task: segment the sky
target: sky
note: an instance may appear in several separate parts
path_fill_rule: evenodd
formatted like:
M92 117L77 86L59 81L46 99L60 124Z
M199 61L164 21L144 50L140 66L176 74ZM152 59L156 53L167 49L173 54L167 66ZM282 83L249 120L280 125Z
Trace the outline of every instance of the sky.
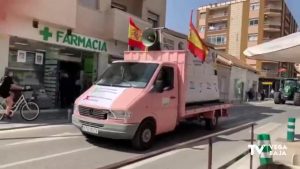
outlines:
M189 25L189 21L191 10L195 10L199 7L210 3L214 3L222 1L223 0L167 0L167 8L166 23L166 27L179 32L187 34L188 33ZM300 9L299 11L300 4L300 0L285 0L288 5L298 24L299 26L300 20ZM194 20L196 16L194 11Z

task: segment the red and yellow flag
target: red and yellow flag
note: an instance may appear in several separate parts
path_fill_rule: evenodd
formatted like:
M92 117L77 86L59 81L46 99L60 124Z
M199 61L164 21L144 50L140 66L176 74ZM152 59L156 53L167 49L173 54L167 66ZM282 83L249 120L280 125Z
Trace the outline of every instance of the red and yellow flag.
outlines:
M205 61L207 51L207 47L205 45L202 41L197 30L193 24L192 20L192 16L193 12L192 10L190 21L190 30L188 38L188 48L192 54L193 54L199 58L202 62Z
M142 32L135 24L132 19L131 17L129 20L128 38L128 45L132 47L136 47L142 50L146 49L145 48L145 47L142 42Z

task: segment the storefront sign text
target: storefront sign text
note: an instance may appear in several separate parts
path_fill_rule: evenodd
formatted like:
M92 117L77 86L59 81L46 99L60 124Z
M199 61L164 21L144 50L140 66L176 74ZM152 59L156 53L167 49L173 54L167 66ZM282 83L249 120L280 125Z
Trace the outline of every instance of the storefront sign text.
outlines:
M73 33L70 35L68 35L66 31L59 30L53 31L50 30L49 27L46 26L39 32L42 37L44 41L48 41L53 40L57 43L59 44L63 44L74 47L88 49L86 50L91 50L101 52L107 52L107 46L106 42L103 41L95 38L88 37L81 35Z

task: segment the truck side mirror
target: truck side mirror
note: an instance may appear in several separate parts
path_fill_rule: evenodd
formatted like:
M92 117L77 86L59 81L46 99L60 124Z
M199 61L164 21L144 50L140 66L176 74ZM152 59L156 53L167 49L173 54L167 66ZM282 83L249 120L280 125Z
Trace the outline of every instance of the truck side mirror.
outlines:
M163 81L157 80L154 85L152 91L160 93L164 92L163 91L163 86L164 88L163 83Z

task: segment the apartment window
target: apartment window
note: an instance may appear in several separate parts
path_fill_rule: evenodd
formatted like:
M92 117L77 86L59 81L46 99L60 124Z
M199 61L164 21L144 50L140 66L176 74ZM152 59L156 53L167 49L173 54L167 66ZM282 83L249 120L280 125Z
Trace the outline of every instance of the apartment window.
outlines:
M208 42L215 45L222 45L226 44L227 39L226 36L222 35L218 35L216 36L208 36Z
M99 0L79 0L79 3L83 6L87 7L88 8L95 9L95 10L99 9Z
M154 28L157 27L158 27L159 23L159 15L154 13L150 11L148 11L148 19L147 17L148 22L150 22Z
M249 34L248 37L248 41L257 41L258 39L258 34Z
M203 33L205 32L205 26L200 26L200 32Z
M259 10L260 6L259 2L255 2L257 3L251 3L250 6L250 10L252 11Z
M127 11L127 7L124 5L113 2L111 4L111 8L113 8L121 10L126 12Z
M249 21L249 25L252 26L257 26L258 24L258 19L250 19Z
M184 50L185 48L185 44L183 42L179 42L178 45L178 50Z

